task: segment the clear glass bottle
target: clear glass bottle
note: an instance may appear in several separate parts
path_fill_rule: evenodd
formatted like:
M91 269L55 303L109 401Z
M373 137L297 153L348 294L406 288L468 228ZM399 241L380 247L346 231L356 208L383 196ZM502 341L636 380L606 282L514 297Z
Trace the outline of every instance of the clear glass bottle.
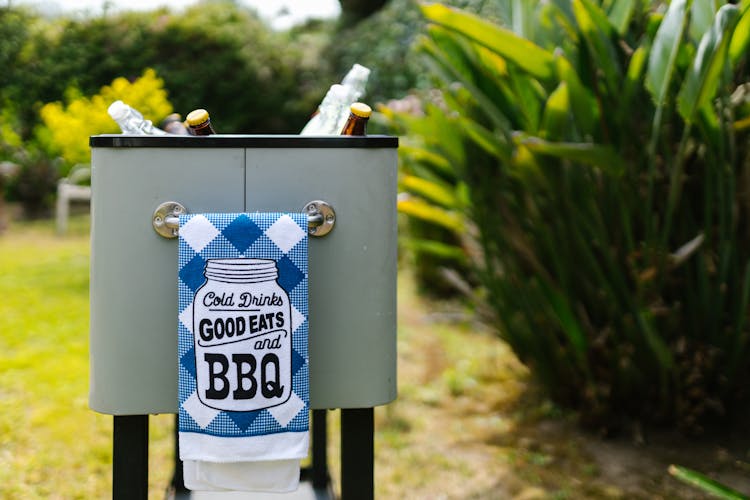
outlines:
M359 64L354 64L342 81L342 85L347 88L350 93L351 102L356 102L364 95L365 89L370 73L370 69Z
M144 135L165 135L166 132L154 126L151 121L144 118L142 114L135 109L120 100L112 102L108 109L109 114L115 122L117 122L121 129L123 134Z
M349 107L353 102L357 102L364 93L370 73L369 69L359 64L354 64L350 71L346 74L341 83L332 85L324 98L315 114L301 131L299 135L334 135L339 134L350 113Z
M211 135L216 133L212 126L209 114L205 109L196 109L189 113L186 118L190 135L195 135L200 136Z
M350 104L348 100L349 94L348 90L341 84L334 84L330 88L320 105L317 113L313 116L300 133L300 135L329 135L334 134L338 131L337 126L340 114L342 110L346 110Z
M351 105L350 109L350 113L346 122L342 128L340 135L351 136L366 136L366 126L372 111L370 107L364 103L356 102Z

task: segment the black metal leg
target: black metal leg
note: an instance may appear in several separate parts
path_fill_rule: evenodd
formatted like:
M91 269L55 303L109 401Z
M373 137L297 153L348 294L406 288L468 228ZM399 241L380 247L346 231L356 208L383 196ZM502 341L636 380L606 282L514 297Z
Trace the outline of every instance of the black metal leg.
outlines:
M131 416L114 416L113 435L113 500L148 500L148 415L133 415Z
M312 410L312 484L314 489L325 489L328 487L329 479L327 455L327 410Z
M342 500L372 500L374 496L374 415L373 408L366 408L362 409L341 409L341 488Z
M183 493L188 491L184 484L183 467L183 463L180 459L179 444L179 415L175 414L174 441L174 471L172 481L172 487L176 493Z

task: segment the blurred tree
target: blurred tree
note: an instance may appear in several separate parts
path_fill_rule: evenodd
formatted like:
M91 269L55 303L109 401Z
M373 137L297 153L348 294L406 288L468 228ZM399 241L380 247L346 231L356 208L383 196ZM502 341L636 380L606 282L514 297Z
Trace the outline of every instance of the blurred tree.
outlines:
M388 0L339 0L341 7L341 21L344 26L350 26L368 17L384 7Z
M106 13L102 16L46 19L25 8L0 8L0 63L4 70L0 78L0 159L9 159L20 165L22 175L5 187L8 196L17 201L28 200L30 213L37 207L45 208L49 200L49 190L61 173L59 165L44 159L54 141L50 127L41 126L41 111L46 103L73 102L76 96L92 96L111 81L134 82L146 68L153 68L163 81L175 110L184 115L196 107L208 108L221 133L293 133L299 131L317 105L319 82L324 81L325 64L320 64L320 55L334 29L335 23L312 23L288 32L274 32L254 12L230 0L200 3L176 14L165 8L148 12ZM52 104L46 111L48 119L55 117L79 123L81 116L66 115L61 104ZM81 157L85 144L76 152L69 148L67 158ZM86 134L106 131L70 125ZM147 114L148 105L128 102ZM57 141L55 155L62 151L61 142Z
M412 50L413 42L422 31L425 24L415 0L390 0L386 2L372 2L383 5L365 18L360 18L356 24L342 22L339 31L331 38L329 46L325 52L331 66L330 82L340 80L355 62L361 64L372 70L364 99L371 103L385 102L390 99L404 97L411 89L431 87L428 66ZM509 6L504 2L487 2L483 0L448 0L443 3L463 8L470 12L477 13L486 19L505 23L510 19ZM321 100L328 87L319 90Z
M36 19L28 10L19 9L0 8L0 67L4 69L0 74L0 100L3 105L4 113L13 102L14 114L18 114L21 107L17 104L23 100L24 88L18 84L25 69L19 63L24 47L28 44ZM6 116L3 116L3 124L7 124ZM17 130L16 133L23 134L24 130ZM22 122L14 122L15 125L21 125Z
M154 68L163 80L176 110L184 115L194 108L204 107L210 110L219 131L226 133L278 133L299 131L317 104L317 86L323 66L310 63L319 59L320 44L304 45L308 40L298 32L274 32L252 11L230 1L200 3L180 13L173 13L166 9L101 16L95 18L44 20L19 10L12 15L0 10L0 59L6 67L0 85L0 96L12 97L23 125L23 137L28 140L35 125L39 122L38 111L44 103L62 100L67 88L78 88L84 96L95 94L103 86L119 76L133 81L147 67Z

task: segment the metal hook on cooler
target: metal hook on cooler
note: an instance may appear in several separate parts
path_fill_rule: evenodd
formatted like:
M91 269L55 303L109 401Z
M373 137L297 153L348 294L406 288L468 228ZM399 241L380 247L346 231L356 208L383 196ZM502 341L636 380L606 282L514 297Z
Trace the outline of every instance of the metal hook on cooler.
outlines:
M307 215L308 223L308 234L312 236L319 237L325 236L332 230L335 223L336 216L333 207L325 201L319 200L315 200L306 204L303 210Z
M152 225L155 231L161 236L165 238L172 239L177 237L179 233L179 216L187 212L184 206L178 202L170 201L160 204L153 213L152 220ZM306 204L302 211L307 214L308 226L308 234L312 236L319 237L326 235L332 230L335 223L335 212L332 206L326 202L321 200L315 200Z
M161 236L169 239L176 238L179 233L179 215L186 213L185 207L180 203L172 201L168 201L160 204L153 213L152 220L152 225L155 231Z

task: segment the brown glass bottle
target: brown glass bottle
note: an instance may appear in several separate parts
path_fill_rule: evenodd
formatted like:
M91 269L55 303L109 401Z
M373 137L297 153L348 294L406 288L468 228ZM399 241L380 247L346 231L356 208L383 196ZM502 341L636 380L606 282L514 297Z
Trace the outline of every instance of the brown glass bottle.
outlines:
M203 136L206 135L211 135L216 133L211 124L209 113L204 109L197 109L187 114L186 121L188 125L188 130L191 135Z
M341 131L340 135L355 136L366 136L366 126L372 111L370 107L363 103L356 102L351 105L349 118Z
M161 124L161 128L165 131L170 134L177 135L190 135L187 127L183 121L181 115L178 113L172 113L163 120Z

